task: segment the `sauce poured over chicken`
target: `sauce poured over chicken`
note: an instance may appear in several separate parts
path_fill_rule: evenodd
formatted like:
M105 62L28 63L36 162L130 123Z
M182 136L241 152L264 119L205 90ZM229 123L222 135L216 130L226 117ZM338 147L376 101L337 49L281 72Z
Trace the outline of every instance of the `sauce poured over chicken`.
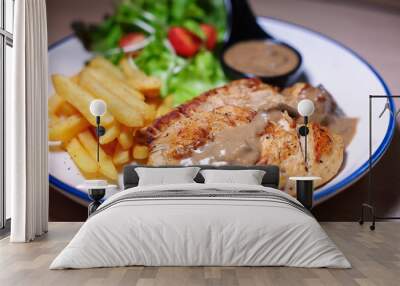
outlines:
M271 121L278 123L280 121L284 122L284 117L279 105L275 107L265 110L261 108L249 124L234 127L225 129L216 134L213 140L202 147L194 151L190 159L180 161L184 165L255 165L260 159L262 153L261 136L263 135L268 122Z
M321 87L316 88L306 84L297 84L280 92L276 89L255 79L242 79L205 93L186 103L160 118L146 130L147 139L151 149L148 165L173 165L212 164L249 165L272 164L280 167L283 178L281 187L291 191L293 187L284 179L289 176L307 175L304 159L304 138L299 135L298 129L302 124L302 120L297 113L297 103L304 98L313 99L316 109L309 125L310 133L307 137L309 170L313 175L321 177L316 186L326 183L337 174L343 162L344 154L344 142L350 142L355 130L355 119L349 119L340 112L330 94Z

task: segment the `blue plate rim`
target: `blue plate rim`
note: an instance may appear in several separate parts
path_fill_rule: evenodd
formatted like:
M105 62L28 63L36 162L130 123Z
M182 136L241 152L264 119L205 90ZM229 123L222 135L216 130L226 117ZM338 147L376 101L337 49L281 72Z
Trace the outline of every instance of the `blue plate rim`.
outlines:
M293 27L315 35L345 50L351 54L367 67L375 76L381 84L387 95L391 96L392 95L386 83L376 69L365 59L352 49L340 42L322 33L299 24L273 17L257 17L260 19L269 19L289 25ZM358 169L342 180L329 188L319 191L314 194L314 200L320 202L325 200L335 195L337 191L349 186L357 181L365 174L368 169L369 164L369 159L358 168ZM388 148L393 137L395 125L394 118L390 117L388 129L382 142L372 156L372 164L374 165L383 155ZM50 174L49 175L49 183L57 188L64 190L86 201L90 201L90 200L87 194L63 182ZM72 34L50 45L47 50L50 51L60 45L67 41L76 35ZM393 98L389 97L389 102L391 110L395 110Z

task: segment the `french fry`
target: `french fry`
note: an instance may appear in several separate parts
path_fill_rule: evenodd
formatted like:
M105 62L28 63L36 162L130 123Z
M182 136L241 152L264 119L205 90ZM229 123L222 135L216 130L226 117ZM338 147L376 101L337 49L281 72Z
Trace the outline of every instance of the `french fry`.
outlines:
M114 77L115 78L120 80L124 80L126 78L125 77L121 70L109 61L102 57L95 57L94 59L90 61L89 66L92 67L101 69L107 72L107 74Z
M138 160L142 160L147 158L149 155L149 150L147 146L141 145L135 145L133 149L133 158Z
M137 68L133 61L125 58L120 61L119 64L123 72L128 79L129 85L143 93L147 97L151 98L159 96L162 83L161 80L155 77L148 76L142 71Z
M97 162L100 173L110 179L114 180L118 180L118 173L112 161L111 157L107 155L101 147L99 149L99 162ZM93 160L97 161L97 144L96 140L90 131L86 131L82 132L77 136L80 142Z
M79 74L77 74L73 76L72 75L71 79L73 82L79 85Z
M117 122L115 122L113 126L106 128L106 131L104 135L100 137L100 144L108 144L110 143L118 137L120 133L120 124Z
M114 164L118 165L122 165L128 163L130 159L130 154L129 150L123 150L123 149L120 144L118 144L115 151L113 158L113 160Z
M72 159L81 171L88 174L93 174L97 173L98 169L98 167L97 163L88 153L78 140L77 138L73 138L66 146L66 149Z
M125 150L126 150L132 147L134 142L133 137L133 129L125 126L121 126L121 131L118 137L118 141L121 147Z
M164 98L158 97L154 98L150 98L146 99L146 103L150 105L156 106L157 107L163 103L168 97Z
M157 108L156 117L157 118L169 112L173 109L173 97L174 96L171 95L167 96L159 107Z
M49 114L53 114L69 116L78 113L77 109L75 108L59 95L55 94L56 95L51 96L48 101L48 108Z
M104 144L101 146L105 153L108 155L112 157L118 144L118 140L115 140L109 143L105 144Z
M157 104L152 102L150 103L149 104L151 108L152 108L155 113L156 114L158 107L162 104Z
M73 115L63 120L60 120L51 125L49 129L49 141L60 141L67 142L73 138L78 134L90 126L89 122L80 115Z
M173 107L173 103L174 99L173 95L170 95L166 97L165 98L162 104L166 106Z
M92 72L93 76L110 92L114 93L114 94L133 106L140 105L144 110L146 105L143 100L145 99L144 95L135 89L131 87L122 80L117 79L109 76L106 71L100 69L94 68L87 68L93 71Z
M62 96L65 100L77 109L93 126L96 126L96 121L95 117L91 113L89 108L91 102L94 98L90 93L86 91L76 84L69 78L61 75L53 75L52 78L54 87L58 95ZM114 121L114 117L108 112L102 116L101 123L105 126L110 126Z
M56 94L51 96L50 96L48 100L48 110L49 114L57 114L59 110L65 101L63 98Z
M66 116L70 116L75 114L79 114L79 111L69 103L65 101L64 102L60 107L58 113L58 114Z
M156 118L157 111L157 107L153 105L149 105L148 104L149 108L147 112L146 120L145 121L145 125L148 125L152 123Z
M162 105L160 105L157 110L156 114L156 118L160 117L166 114L172 110L172 108L168 106Z
M104 100L107 104L107 108L113 115L118 121L127 126L132 127L142 127L144 122L142 114L139 111L134 109L130 106L124 101L117 96L105 89L101 83L96 80L98 79L94 76L93 69L87 68L81 72L80 82L82 87L83 87L92 94L96 97Z
M161 85L161 81L157 78L153 77L149 77L143 78L136 77L134 78L129 78L125 81L133 88L136 89L142 93L146 98L152 98L159 97L160 95Z
M48 126L49 128L55 125L61 121L62 119L55 114L54 113L50 113L48 116L48 120L49 120Z

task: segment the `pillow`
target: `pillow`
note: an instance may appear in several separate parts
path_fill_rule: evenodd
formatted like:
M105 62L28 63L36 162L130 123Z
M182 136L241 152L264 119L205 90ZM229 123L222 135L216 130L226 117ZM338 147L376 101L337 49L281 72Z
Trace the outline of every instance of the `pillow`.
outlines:
M139 167L135 169L139 177L139 186L154 185L177 184L191 183L195 183L194 179L201 168L197 167L193 167L173 168L153 168Z
M201 170L213 169L224 170L262 170L266 172L263 178L262 183L263 186L271 187L277 189L279 185L279 167L271 165L243 166L239 166L227 165L221 166L199 165L187 166L190 167L200 167ZM123 174L123 179L124 189L132 188L138 186L139 178L137 173L135 169L140 167L151 168L182 168L183 166L172 165L164 166L158 166L136 165L128 165L124 167ZM200 173L200 171L194 179L195 183L204 183L204 179Z
M205 184L214 183L229 183L242 184L257 185L261 185L264 176L266 172L261 170L203 170L199 173L201 173L205 180Z

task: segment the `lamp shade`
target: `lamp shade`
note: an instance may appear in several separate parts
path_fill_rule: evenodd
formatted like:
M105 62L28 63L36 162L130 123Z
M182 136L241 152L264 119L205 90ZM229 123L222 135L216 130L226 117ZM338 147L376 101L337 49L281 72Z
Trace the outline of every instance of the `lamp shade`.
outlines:
M315 109L313 101L309 99L302 99L298 104L297 108L300 115L305 117L307 116L311 116L313 113Z
M103 100L99 99L94 99L96 100L92 100L90 104L90 111L92 115L97 116L101 116L105 114L107 109L107 105L106 104Z

